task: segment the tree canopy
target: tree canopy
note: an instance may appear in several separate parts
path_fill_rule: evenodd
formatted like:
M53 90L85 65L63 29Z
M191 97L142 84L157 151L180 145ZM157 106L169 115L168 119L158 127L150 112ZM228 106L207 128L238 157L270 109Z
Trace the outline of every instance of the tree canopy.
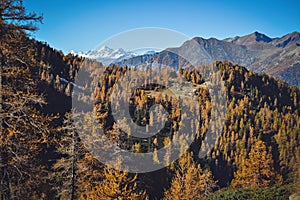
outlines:
M25 30L33 31L37 29L37 28L34 23L37 22L41 22L43 17L33 12L29 13L27 13L24 6L23 5L23 1L21 0L1 0L0 3L0 22L1 32L6 29L10 29Z

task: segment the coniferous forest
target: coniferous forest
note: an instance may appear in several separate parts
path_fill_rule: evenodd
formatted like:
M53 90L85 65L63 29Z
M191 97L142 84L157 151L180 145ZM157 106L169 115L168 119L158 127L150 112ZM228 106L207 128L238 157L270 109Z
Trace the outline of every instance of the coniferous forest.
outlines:
M124 66L104 66L98 62L70 54L65 55L60 51L52 48L46 43L40 42L30 37L31 32L37 29L36 25L43 19L34 13L27 13L20 0L1 0L0 9L1 115L0 154L0 200L21 199L157 199L175 200L206 199L287 199L291 196L295 199L300 198L300 105L300 89L263 73L259 74L227 61L217 61L198 67L205 68L215 68L220 74L220 81L225 82L226 113L220 136L207 155L203 157L198 156L204 144L210 118L214 113L209 92L199 71L191 68L180 68L177 77L175 72L168 68L161 70L159 85L145 84L135 90L130 98L119 93L114 93L113 89L125 73L131 73L133 77L149 78L150 69L141 71ZM138 153L143 152L154 152L162 147L175 137L183 120L188 117L182 111L177 100L160 85L171 85L177 78L186 80L193 85L193 91L189 94L182 92L182 96L191 95L197 99L199 106L190 104L189 110L199 109L200 121L191 127L192 131L197 133L192 143L179 159L158 170L145 173L132 173L126 170L121 170L122 159L115 160L110 166L102 163L90 152L88 146L97 144L92 136L95 129L101 128L110 141L116 143L123 149ZM127 121L119 122L119 128L112 114L114 110L118 110L118 105L110 103L110 98L129 100L131 116L138 125L147 126L154 123L156 115L149 108L155 104L160 104L168 111L164 128L155 136L141 139L133 136L120 130L120 126L126 127ZM92 109L96 114L98 127L90 127L91 113L84 113L71 109L74 98L84 106L90 98L95 102ZM75 83L80 69L92 75L90 81L82 82L81 89L93 88L90 95L80 92L72 96L77 86ZM155 162L169 162L171 152L167 152L163 157L153 156ZM84 143L81 137L82 131L86 137ZM100 75L99 70L105 71ZM80 116L82 120L75 120Z

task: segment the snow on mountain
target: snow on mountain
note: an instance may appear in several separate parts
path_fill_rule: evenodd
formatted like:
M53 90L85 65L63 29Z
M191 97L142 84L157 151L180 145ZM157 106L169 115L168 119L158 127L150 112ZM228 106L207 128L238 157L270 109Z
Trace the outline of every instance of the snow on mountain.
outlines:
M123 48L113 49L112 48L105 46L104 46L96 50L92 50L85 53L81 52L78 53L70 52L79 56L80 56L95 60L96 60L103 63L103 64L107 66L113 63L119 62L120 60L131 58L138 55L133 52L128 52L122 49Z
M85 53L83 52L75 53L77 52L71 51L72 55L73 54L102 62L104 65L108 66L114 63L118 63L123 60L129 59L137 56L146 54L149 55L157 53L160 49L148 48L143 48L130 51L125 51L123 48L113 49L107 46L102 46L102 47L96 50L92 50Z

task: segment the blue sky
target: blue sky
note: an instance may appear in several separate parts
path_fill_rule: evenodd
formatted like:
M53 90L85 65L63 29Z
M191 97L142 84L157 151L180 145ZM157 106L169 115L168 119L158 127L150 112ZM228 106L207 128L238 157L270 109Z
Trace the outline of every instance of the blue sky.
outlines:
M72 50L79 51L85 51L90 50L98 46L98 44L110 37L121 32L136 28L149 27L158 27L176 30L190 37L200 36L206 38L214 37L219 39L239 35L245 35L253 32L258 31L272 37L278 37L293 31L300 31L300 1L256 0L244 0L234 1L221 0L217 1L211 0L204 1L200 0L187 0L183 1L173 0L133 0L129 1L121 0L88 0L84 1L80 0L24 0L24 4L28 11L33 11L44 16L43 24L38 25L41 29L31 35L39 40L45 41L55 48L68 52Z

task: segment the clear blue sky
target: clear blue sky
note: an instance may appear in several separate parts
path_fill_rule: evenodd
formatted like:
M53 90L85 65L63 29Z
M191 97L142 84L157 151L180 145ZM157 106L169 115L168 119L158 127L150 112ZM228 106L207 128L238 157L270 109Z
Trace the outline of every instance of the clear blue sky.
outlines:
M95 48L98 44L111 36L130 29L146 27L159 27L171 29L178 31L190 37L200 36L205 38L214 37L219 39L239 35L245 35L253 32L258 31L272 37L278 37L293 31L300 31L300 1L280 0L236 0L232 1L222 0L217 1L211 0L204 1L200 0L187 0L183 1L173 0L104 0L24 0L24 4L28 11L34 11L44 16L43 24L39 25L40 30L31 35L39 40L45 41L55 48L68 52L72 50L79 51L86 51Z

